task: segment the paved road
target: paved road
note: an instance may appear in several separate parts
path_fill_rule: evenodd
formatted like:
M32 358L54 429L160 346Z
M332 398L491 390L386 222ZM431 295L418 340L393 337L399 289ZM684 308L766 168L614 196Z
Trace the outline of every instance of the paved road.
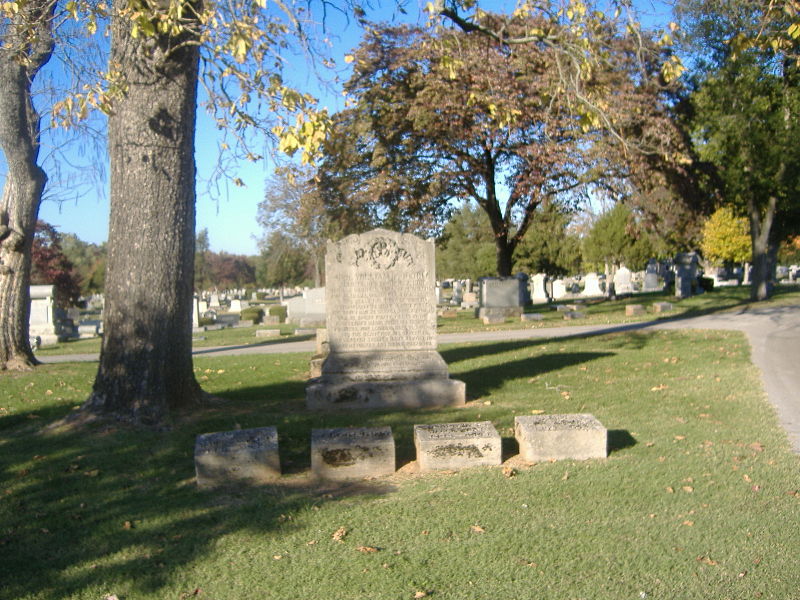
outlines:
M502 341L528 339L598 335L616 332L659 329L719 329L744 331L752 348L752 360L761 372L764 388L777 413L780 422L787 432L794 451L800 455L800 306L755 308L691 318L681 318L665 321L603 326L575 326L555 328L527 329L451 334L439 334L438 339L441 344L480 341ZM244 346L199 348L194 351L194 356L217 356L298 352L314 352L314 340L305 341L279 342L255 346L249 345ZM43 362L96 361L98 355L66 355L41 358Z

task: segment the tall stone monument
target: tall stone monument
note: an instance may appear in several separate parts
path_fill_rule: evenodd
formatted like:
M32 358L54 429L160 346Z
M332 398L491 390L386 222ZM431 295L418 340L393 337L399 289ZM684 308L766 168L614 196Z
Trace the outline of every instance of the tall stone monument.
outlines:
M464 405L465 399L465 383L449 378L447 365L436 349L436 314L434 244L414 236L378 229L367 233L351 235L338 242L328 242L326 258L326 300L329 353L322 366L320 377L311 380L306 390L306 404L312 409L412 408L434 406Z

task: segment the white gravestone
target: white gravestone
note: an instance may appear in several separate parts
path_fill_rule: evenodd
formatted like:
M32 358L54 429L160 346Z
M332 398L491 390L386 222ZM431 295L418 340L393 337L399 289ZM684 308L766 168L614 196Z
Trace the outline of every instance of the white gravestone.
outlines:
M630 270L626 266L621 266L615 274L613 279L616 294L632 294L633 292L632 275Z
M561 299L567 296L567 291L565 282L561 279L556 279L553 283L553 289L552 291L553 299Z
M532 276L530 280L530 284L531 300L533 304L543 303L547 303L550 299L546 289L546 285L547 275L540 273Z
M585 285L581 295L585 297L598 297L604 295L600 286L600 282L598 274L594 272L589 272L585 278Z
M464 405L466 384L449 378L447 365L436 349L436 305L434 293L434 243L411 235L379 229L363 234L356 234L328 244L326 258L326 299L329 354L322 366L322 376L312 380L306 390L306 404L313 409L414 408L418 407Z

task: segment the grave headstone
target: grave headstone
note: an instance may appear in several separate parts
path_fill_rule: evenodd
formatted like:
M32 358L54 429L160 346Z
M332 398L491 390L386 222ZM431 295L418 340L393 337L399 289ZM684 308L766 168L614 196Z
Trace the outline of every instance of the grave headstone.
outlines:
M55 306L55 287L51 285L34 285L29 288L31 302L29 318L29 334L31 338L38 338L40 345L54 344L62 339Z
M654 260L650 260L647 265L644 277L643 292L657 292L662 290L662 286L659 285L658 272L658 262Z
M699 257L694 251L687 253L679 253L675 259L675 295L679 298L685 298L690 297L694 293L697 283L697 273L699 262Z
M522 313L522 305L520 301L520 280L513 277L508 278L486 278L481 281L479 318L487 316L494 317L498 316L519 318Z
M197 484L202 487L240 483L259 484L271 482L281 476L277 431L275 427L263 427L251 429L202 434L197 436L194 453Z
M545 287L547 276L541 272L531 277L530 284L531 301L533 304L549 302L550 298Z
M656 313L668 312L673 309L673 305L668 302L657 302L652 304L653 310Z
M421 472L440 470L456 470L480 465L496 466L501 464L501 437L490 421L471 423L451 423L414 426L414 441L418 465Z
M565 298L567 295L567 289L565 281L562 279L557 279L552 282L552 299L556 300Z
M200 304L199 299L195 296L193 299L192 325L194 329L195 328L199 327L200 311Z
M311 470L318 477L331 480L345 480L394 474L395 468L395 445L390 426L369 428L311 429Z
M465 383L449 378L447 365L436 349L436 307L434 295L434 246L432 240L423 240L415 236L379 229L368 233L351 235L337 242L329 242L326 256L328 332L330 353L322 365L322 376L311 381L306 391L306 405L313 409L411 408L415 407L463 405L465 401Z
M561 414L559 415L536 415L515 417L515 434L523 460L530 462L567 459L581 460L595 458L604 458L608 455L607 440L607 429L591 414Z
M616 295L628 294L633 294L632 276L631 272L626 266L621 266L616 272L613 278L615 290Z
M313 324L324 324L326 319L326 312L325 287L319 288L308 288L302 291L301 295L284 301L283 303L287 308L287 322L298 323L302 322L309 325Z
M589 272L584 279L585 284L581 295L585 297L598 297L603 296L603 292L600 286L600 280L598 274L594 272Z
M261 338L276 337L280 337L281 333L280 329L274 328L270 329L266 328L264 329L257 329L255 332L255 337Z

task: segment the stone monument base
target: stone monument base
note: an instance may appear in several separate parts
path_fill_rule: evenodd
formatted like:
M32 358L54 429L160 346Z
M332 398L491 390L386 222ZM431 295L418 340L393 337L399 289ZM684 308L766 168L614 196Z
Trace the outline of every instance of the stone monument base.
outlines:
M361 381L326 381L321 378L316 380L312 380L306 389L306 407L313 410L338 410L361 409L400 408L406 409L447 406L463 406L465 402L465 382L446 378L403 380Z
M477 318L482 319L487 317L492 318L500 317L501 318L512 318L519 319L523 312L523 306L513 306L511 307L482 307L478 309Z

